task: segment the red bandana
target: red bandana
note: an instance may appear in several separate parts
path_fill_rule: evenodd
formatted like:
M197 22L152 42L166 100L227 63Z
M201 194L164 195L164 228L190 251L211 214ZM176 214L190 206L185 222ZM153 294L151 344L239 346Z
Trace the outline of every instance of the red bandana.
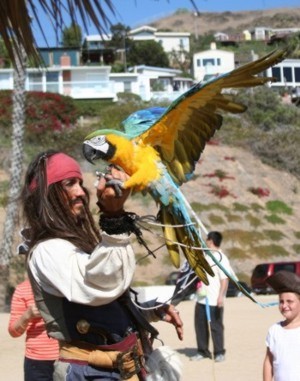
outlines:
M46 159L47 161L47 186L51 185L51 184L59 182L65 179L76 177L77 178L82 179L82 175L80 167L78 163L74 159L67 155L63 153L57 153ZM37 186L36 178L34 178L30 185L30 190L34 190Z

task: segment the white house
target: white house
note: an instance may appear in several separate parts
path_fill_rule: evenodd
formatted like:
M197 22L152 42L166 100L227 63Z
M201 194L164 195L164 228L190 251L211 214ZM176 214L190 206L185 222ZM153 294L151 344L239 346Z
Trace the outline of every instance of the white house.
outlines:
M207 80L212 77L218 75L226 73L234 69L235 65L234 53L228 51L216 49L216 44L212 42L211 49L193 54L193 59L194 77L196 81L200 81Z
M170 53L174 50L175 51L183 51L190 52L190 33L186 32L161 32L156 30L158 29L148 26L141 26L141 27L134 29L129 32L129 37L136 41L153 40L160 43L166 53Z
M138 74L140 83L139 94L144 100L150 100L151 98L160 99L165 99L172 100L176 98L181 94L189 89L193 84L193 79L185 77L181 77L181 71L176 69L162 68L143 65L139 65L129 69L131 71Z
M251 35L251 40L269 40L271 36L273 33L272 28L264 27L255 27L249 30L249 31Z
M28 91L37 91L58 93L62 95L70 96L75 99L106 99L117 100L117 93L122 92L130 92L139 95L143 100L148 101L152 99L165 99L172 100L188 89L193 83L192 79L180 77L181 71L179 70L144 66L144 65L131 68L131 72L123 73L111 73L111 66L69 66L55 65L57 66L46 68L27 68L26 75L25 89ZM13 69L0 69L0 90L8 89L12 90L14 86L13 79ZM160 85L157 90L155 85Z
M275 88L282 89L292 89L295 94L299 94L300 84L300 59L286 59L271 68L267 69L266 74L268 76L276 78L276 82L270 83L270 86Z
M225 33L221 32L218 32L214 34L214 37L216 41L228 41L229 39L229 35Z

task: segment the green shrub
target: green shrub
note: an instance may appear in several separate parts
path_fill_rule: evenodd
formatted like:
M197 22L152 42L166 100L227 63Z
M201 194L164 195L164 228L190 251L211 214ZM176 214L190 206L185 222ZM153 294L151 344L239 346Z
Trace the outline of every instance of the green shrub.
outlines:
M300 244L293 244L292 247L294 250L296 254L300 254Z
M5 180L0 182L0 206L2 207L6 207L8 200L8 199L9 181Z
M208 215L208 218L212 225L221 225L226 223L226 221L220 216L212 213Z
M144 104L140 96L136 94L127 92L122 92L124 93L119 92L118 94L117 92L118 103L119 105L122 104L132 103L138 105L142 105Z
M225 206L220 203L201 204L201 203L196 202L192 202L191 205L192 209L196 212L201 213L199 212L214 210L218 210L226 212L230 210Z
M262 219L252 215L253 214L247 214L245 217L248 221L251 226L253 227L257 227L263 224Z
M112 101L108 100L98 100L92 99L94 100L74 100L74 104L75 104L78 110L78 113L80 116L89 117L101 116L102 111L107 107L112 105L113 103Z
M229 253L230 259L241 259L249 257L249 255L245 249L243 248L236 247L232 247L228 249L227 250L228 255Z
M271 245L259 246L254 248L253 251L259 258L267 258L275 256L288 256L291 254L283 247L278 245L272 244Z
M287 222L275 214L270 214L272 215L268 215L264 217L267 221L275 225L278 224L284 224Z
M274 241L278 241L286 237L285 234L278 230L264 230L263 232L266 236L266 238L271 240Z
M228 213L225 214L225 215L228 222L238 222L242 220L242 217L239 215Z
M251 202L250 207L252 210L257 212L260 211L264 210L264 206L263 208L260 204L256 203L252 203Z
M224 237L226 237L226 241L231 241L235 243L238 243L245 251L245 247L252 247L254 243L264 239L264 237L263 233L259 231L255 231L236 229L229 229L225 231L224 232Z
M241 204L237 202L234 202L233 205L234 210L240 212L245 212L249 210L249 207L245 205Z
M266 204L266 209L270 212L274 214L280 213L283 214L292 215L293 213L293 211L291 207L290 207L282 201L278 200L273 200L275 201L268 201Z
M300 239L300 231L295 231L294 234L294 236L298 239Z

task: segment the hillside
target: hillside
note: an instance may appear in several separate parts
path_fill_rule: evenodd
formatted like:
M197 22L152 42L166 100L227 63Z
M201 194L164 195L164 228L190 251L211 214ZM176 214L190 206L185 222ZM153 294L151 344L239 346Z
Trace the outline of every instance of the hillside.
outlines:
M256 264L266 261L295 259L299 259L300 251L300 224L299 220L300 210L300 180L289 174L272 168L262 163L259 159L242 149L219 145L210 145L206 147L199 164L196 166L195 179L183 185L182 189L187 199L192 205L198 216L208 230L212 229L221 231L224 236L223 250L230 258L233 266L240 278L248 281L252 270ZM135 242L135 250L137 254L138 262L135 280L136 284L146 284L163 283L166 276L175 269L170 263L168 255L163 247L155 253L156 258L150 257L143 259L146 254L146 250ZM156 215L157 209L152 199L137 195L128 200L126 209L135 212L140 215ZM160 228L149 227L151 233L144 231L144 238L151 249L155 250L162 242ZM85 172L87 187L92 190L95 179L94 172ZM263 193L269 191L269 195L260 197L248 191L251 187L260 188ZM0 223L2 227L5 216L4 209L0 208ZM1 179L7 177L7 173L1 172Z
M300 7L298 8L281 8L267 9L255 11L229 12L202 12L196 17L193 12L178 11L171 15L157 20L151 23L152 26L161 30L179 31L202 35L217 32L223 32L227 33L238 32L258 26L277 28L299 27L300 23Z

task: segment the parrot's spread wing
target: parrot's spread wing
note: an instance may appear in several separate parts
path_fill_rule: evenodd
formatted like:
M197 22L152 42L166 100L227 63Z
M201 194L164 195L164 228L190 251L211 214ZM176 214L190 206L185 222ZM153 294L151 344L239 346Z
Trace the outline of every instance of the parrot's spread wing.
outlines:
M155 113L150 109L148 113L148 126L139 115L139 113L135 113L137 123L132 127L134 132L139 123L140 131L145 130L139 137L147 144L153 146L159 151L162 160L167 167L173 179L177 184L181 184L189 179L206 144L223 122L221 112L242 113L247 109L244 105L232 100L232 95L223 93L223 90L234 88L244 88L262 85L275 79L256 75L284 59L290 50L286 49L275 51L257 60L240 67L226 74L213 79L203 84L199 83L190 89L171 104L159 118L159 113L162 109ZM129 117L125 122L126 132L130 131L134 117ZM147 115L146 110L140 113ZM152 125L150 120L155 121Z

